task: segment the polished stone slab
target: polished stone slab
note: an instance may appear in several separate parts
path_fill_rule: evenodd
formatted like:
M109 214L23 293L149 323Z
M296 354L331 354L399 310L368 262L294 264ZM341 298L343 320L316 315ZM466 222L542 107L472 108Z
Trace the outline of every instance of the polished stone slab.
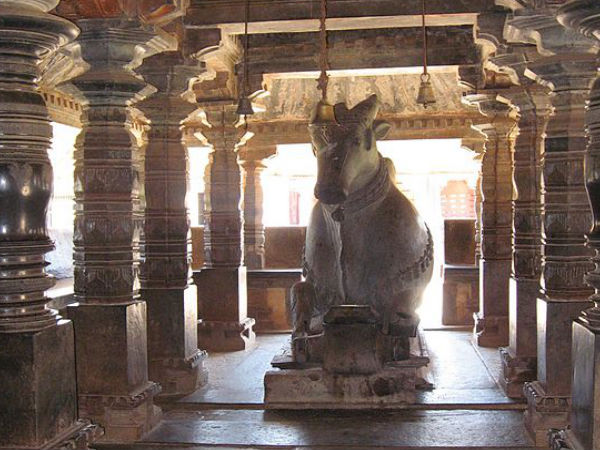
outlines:
M204 411L170 412L158 427L144 438L141 442L157 444L175 443L185 445L258 447L262 448L277 447L291 448L311 446L318 447L357 448L376 447L406 449L415 448L484 448L489 447L512 448L526 448L530 447L522 422L522 413L515 411L406 411L396 412L376 411L368 412L346 411L273 411L239 410L221 410L217 411Z

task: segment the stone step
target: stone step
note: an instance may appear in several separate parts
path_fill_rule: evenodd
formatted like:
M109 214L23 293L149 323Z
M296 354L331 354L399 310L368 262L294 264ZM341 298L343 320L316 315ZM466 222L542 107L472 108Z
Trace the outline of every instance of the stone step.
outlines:
M358 449L369 450L394 449L398 450L419 449L475 449L479 450L508 449L533 449L525 433L522 413L518 411L476 411L472 410L438 411L275 411L249 410L207 410L203 411L172 411L166 414L160 424L139 443L124 445L96 445L97 450L115 450L214 449L296 449L301 450Z

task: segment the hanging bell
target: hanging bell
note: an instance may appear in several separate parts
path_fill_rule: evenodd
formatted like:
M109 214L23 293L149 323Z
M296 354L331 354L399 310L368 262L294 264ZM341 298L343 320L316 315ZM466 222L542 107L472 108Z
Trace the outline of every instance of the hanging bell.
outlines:
M435 104L436 100L432 84L430 80L430 75L427 73L423 73L421 76L421 81L416 102L426 108L430 105Z
M312 122L314 124L333 122L336 122L334 106L328 103L323 100L320 100L317 106L314 118Z
M248 96L244 95L239 96L238 104L236 114L240 116L250 115L254 114L254 111L250 100Z

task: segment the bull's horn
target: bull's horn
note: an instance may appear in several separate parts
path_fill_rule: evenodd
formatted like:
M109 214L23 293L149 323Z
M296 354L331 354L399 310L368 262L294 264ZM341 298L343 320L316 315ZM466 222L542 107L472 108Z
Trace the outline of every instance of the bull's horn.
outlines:
M380 104L377 95L373 94L366 99L356 105L349 111L344 103L336 104L335 109L336 117L340 123L349 122L360 122L370 126L373 122L377 114Z

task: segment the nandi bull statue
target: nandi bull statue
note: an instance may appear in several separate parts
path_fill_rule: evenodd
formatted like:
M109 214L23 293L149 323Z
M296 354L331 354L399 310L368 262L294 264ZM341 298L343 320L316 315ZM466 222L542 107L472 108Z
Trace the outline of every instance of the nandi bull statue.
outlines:
M314 153L318 162L318 177L314 192L317 199L306 234L303 272L305 279L292 287L291 308L293 327L291 354L274 360L273 365L285 371L269 371L265 379L267 404L272 407L298 406L288 393L291 386L304 386L302 396L324 408L331 404L340 407L340 402L358 405L371 404L369 392L377 398L377 403L411 403L418 380L417 369L427 364L428 359L416 342L418 319L415 313L433 270L433 248L431 233L412 204L396 187L392 180L394 172L393 164L379 155L375 140L382 139L390 128L389 124L375 120L380 104L374 94L351 109L341 102L334 106L320 103L309 127ZM303 369L320 370L318 378L313 373L308 377ZM326 381L329 375L335 375L336 388Z

